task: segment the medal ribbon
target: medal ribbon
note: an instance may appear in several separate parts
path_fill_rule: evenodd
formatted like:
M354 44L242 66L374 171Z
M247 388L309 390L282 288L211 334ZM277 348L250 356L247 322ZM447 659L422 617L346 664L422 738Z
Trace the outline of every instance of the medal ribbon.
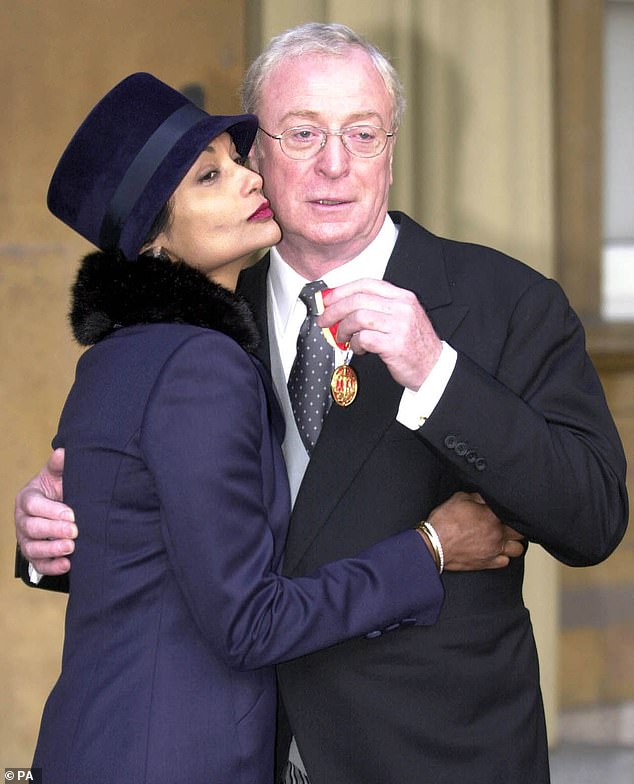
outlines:
M335 368L330 385L332 397L339 406L346 407L354 401L358 388L358 381L355 371L350 365L353 353L350 347L350 341L341 342L336 339L339 322L329 327L322 328L322 334L330 346L345 352L343 363ZM315 298L317 314L321 315L325 310L323 296L332 289L324 289L315 292Z

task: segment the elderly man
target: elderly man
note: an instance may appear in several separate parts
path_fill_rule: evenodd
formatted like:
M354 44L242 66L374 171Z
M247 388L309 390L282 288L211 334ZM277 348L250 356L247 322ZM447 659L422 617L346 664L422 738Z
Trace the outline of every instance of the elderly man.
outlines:
M267 192L283 230L283 240L259 264L243 273L240 290L254 303L264 337L262 356L269 365L288 422L285 450L295 502L284 564L287 575L301 575L402 529L462 489L479 493L501 518L567 564L584 565L605 559L621 539L627 522L624 455L600 386L585 350L582 327L556 283L493 250L437 238L403 214L387 212L394 146L404 103L395 70L377 50L344 26L312 24L288 31L272 41L248 72L244 89L245 108L260 115L261 131L256 154ZM307 774L311 784L380 784L408 782L543 784L549 781L547 747L536 653L529 617L522 600L523 557L503 569L443 573L445 601L438 625L383 630L280 666L281 699L293 733L287 782ZM322 355L335 396L319 432L323 395L315 403L296 388L295 352L309 365L302 351L315 319L335 347ZM24 514L48 515L51 503L37 496L36 488L59 479L46 470L18 499L18 537L29 558L51 556L72 545L35 543L36 535L59 536L59 529ZM49 566L49 574L68 568L64 559ZM309 297L302 288L316 280Z

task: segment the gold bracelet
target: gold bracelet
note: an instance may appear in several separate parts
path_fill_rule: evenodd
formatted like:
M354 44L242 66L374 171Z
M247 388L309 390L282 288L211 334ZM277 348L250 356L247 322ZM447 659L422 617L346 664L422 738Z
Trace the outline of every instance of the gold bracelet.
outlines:
M436 550L433 545L432 541L429 535L422 525L416 525L416 530L420 532L423 536L426 542L430 543L429 544L432 556L437 569L439 570L440 566L439 561L438 554Z
M440 539L437 533L431 524L427 521L423 520L415 527L419 530L426 536L430 543L433 551L434 560L436 564L439 574L442 574L444 569L444 553Z

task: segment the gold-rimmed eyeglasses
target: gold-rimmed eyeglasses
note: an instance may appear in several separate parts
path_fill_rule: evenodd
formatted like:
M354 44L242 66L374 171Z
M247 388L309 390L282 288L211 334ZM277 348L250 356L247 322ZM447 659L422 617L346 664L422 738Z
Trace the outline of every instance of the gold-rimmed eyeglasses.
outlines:
M386 146L388 139L395 135L395 131L387 131L380 127L369 125L355 125L333 131L310 125L304 125L287 129L280 134L272 134L261 127L258 129L271 138L279 141L281 149L287 157L298 160L308 159L318 154L326 144L328 136L335 136L339 137L345 149L356 157L369 158L375 157L382 153Z

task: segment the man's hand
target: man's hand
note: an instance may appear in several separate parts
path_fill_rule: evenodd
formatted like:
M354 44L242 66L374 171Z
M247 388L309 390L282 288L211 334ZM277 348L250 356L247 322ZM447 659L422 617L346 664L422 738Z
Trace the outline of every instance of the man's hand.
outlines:
M317 321L321 327L331 327L338 323L337 340L341 343L349 342L354 354L375 353L381 357L395 381L404 387L416 391L426 379L440 356L442 345L421 305L413 292L399 288L385 281L370 279L363 279L331 289L324 298L324 312Z
M58 449L53 452L44 468L17 495L15 505L15 518L16 535L21 552L41 574L51 576L60 575L70 570L70 560L66 557L74 551L74 540L78 533L72 509L61 503L63 497L62 486L64 459L64 449Z
M445 562L445 570L454 571L472 571L507 567L512 557L518 557L524 552L523 537L514 530L500 521L477 493L458 492L433 510L427 518L436 531L442 544Z

